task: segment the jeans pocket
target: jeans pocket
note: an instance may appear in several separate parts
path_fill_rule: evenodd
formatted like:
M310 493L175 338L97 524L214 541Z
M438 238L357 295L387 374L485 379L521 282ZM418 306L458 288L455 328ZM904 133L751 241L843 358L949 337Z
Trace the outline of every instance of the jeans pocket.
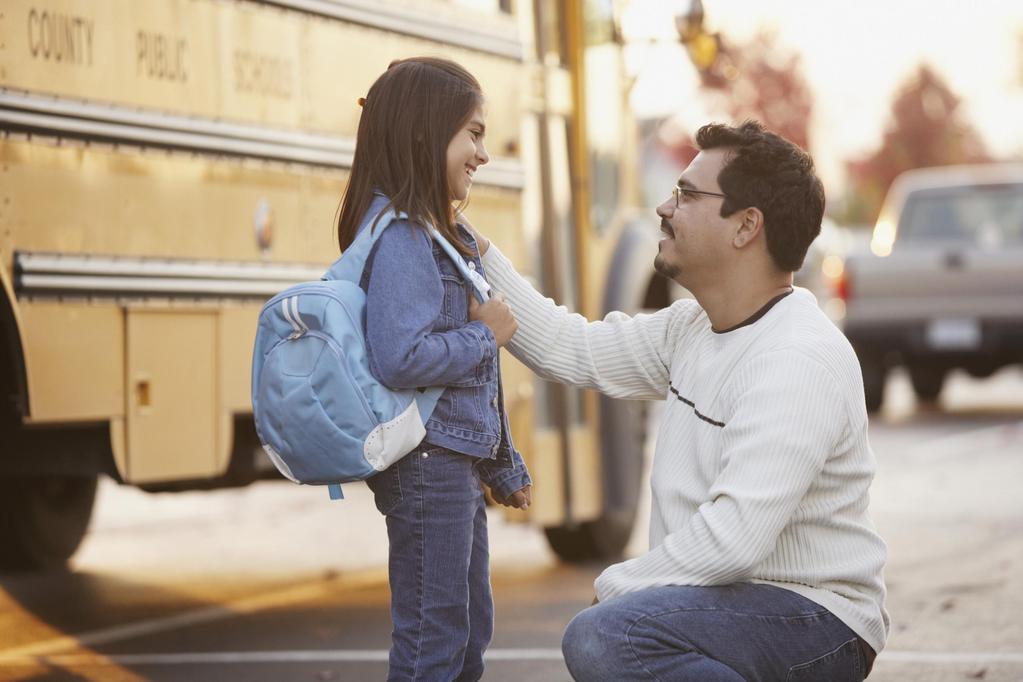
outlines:
M367 485L374 494L374 502L379 512L385 516L391 512L403 499L401 486L399 466L403 460L399 460L383 471L365 480Z
M858 638L855 637L835 649L811 661L794 666L790 669L786 679L787 682L860 682L864 679L863 663Z

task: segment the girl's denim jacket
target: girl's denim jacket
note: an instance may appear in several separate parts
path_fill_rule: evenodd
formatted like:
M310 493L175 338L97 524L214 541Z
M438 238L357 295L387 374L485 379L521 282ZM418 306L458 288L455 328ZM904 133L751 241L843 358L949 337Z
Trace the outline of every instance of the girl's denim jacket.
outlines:
M512 443L501 389L498 347L491 331L483 322L468 320L468 300L471 285L460 274L449 257L419 225L400 219L387 227L368 258L360 285L367 294L366 333L370 369L376 378L391 389L447 386L427 423L425 442L480 459L475 466L481 480L502 498L532 483L523 461ZM467 264L485 276L474 238L465 228L459 225L460 236L475 254ZM372 209L379 209L385 198L376 196Z

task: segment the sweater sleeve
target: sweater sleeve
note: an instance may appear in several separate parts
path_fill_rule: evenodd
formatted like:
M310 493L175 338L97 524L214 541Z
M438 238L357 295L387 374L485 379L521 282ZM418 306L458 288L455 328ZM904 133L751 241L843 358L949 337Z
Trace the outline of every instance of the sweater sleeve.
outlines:
M829 457L835 454L847 431L848 415L833 373L819 363L793 351L775 351L753 360L736 375L736 408L724 427L721 469L702 504L686 523L666 536L663 543L642 556L608 567L596 581L597 595L603 600L635 589L663 585L722 585L749 579L758 565L774 550L778 538Z
M544 297L516 271L508 259L492 243L483 258L491 285L505 295L518 324L518 330L507 346L510 352L539 376L566 384L595 389L616 398L662 399L668 391L669 365L675 347L671 332L680 311L695 302L682 300L653 314L632 317L618 312L609 313L603 321L591 322Z

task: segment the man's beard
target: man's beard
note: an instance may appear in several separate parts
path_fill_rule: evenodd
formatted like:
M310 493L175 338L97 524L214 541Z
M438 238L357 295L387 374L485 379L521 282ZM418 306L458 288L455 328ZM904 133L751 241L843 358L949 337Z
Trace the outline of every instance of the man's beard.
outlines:
M666 263L659 253L654 260L654 268L657 273L670 280L675 280L681 273L681 269L676 265L670 265Z

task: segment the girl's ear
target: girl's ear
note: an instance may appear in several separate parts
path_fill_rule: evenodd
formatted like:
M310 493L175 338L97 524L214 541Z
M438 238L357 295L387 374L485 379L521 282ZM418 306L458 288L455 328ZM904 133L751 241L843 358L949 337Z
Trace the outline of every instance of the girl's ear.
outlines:
M764 222L764 217L762 212L759 208L753 207L745 208L741 213L741 220L735 232L732 243L735 248L743 248L753 241L763 228Z

